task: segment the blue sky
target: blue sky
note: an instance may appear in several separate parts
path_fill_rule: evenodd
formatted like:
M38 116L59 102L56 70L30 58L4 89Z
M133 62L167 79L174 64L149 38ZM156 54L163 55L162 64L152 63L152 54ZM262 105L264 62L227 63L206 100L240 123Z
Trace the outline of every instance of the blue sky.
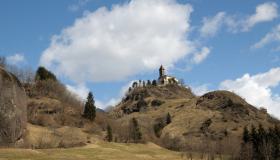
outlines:
M31 66L35 69L42 64L57 74L61 81L67 84L69 88L84 96L87 91L93 91L98 104L103 107L109 104L114 104L120 98L124 88L133 80L140 79L144 80L157 78L159 65L163 64L167 67L168 73L180 79L184 79L186 84L192 87L197 94L202 94L209 90L224 89L234 91L256 106L268 108L271 113L277 111L280 106L279 88L280 76L280 46L279 10L280 4L276 1L250 0L252 1L236 0L221 1L217 0L208 1L196 0L131 0L61 0L57 1L53 0L46 1L30 0L23 1L17 0L1 0L0 5L0 54L10 58L10 62L19 65ZM156 13L155 8L160 9ZM280 117L280 113L274 114Z

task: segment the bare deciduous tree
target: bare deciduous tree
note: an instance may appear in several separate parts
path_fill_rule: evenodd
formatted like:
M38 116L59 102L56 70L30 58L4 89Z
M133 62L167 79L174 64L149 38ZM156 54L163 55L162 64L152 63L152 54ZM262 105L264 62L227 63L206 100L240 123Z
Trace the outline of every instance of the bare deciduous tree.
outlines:
M0 66L4 68L6 67L6 58L4 56L0 56Z

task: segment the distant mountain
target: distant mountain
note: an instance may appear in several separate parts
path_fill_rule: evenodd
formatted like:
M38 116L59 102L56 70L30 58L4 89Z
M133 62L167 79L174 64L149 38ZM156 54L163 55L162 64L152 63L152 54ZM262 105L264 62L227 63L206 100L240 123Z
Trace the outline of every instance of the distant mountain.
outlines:
M105 110L104 110L100 108L96 108L96 111L101 113L105 113Z

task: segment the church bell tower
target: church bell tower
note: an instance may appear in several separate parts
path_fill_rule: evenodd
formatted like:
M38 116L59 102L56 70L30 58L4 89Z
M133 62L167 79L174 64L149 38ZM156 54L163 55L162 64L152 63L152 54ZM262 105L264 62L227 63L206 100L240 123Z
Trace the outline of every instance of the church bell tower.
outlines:
M161 65L159 69L159 77L163 77L165 74L165 70L162 65Z

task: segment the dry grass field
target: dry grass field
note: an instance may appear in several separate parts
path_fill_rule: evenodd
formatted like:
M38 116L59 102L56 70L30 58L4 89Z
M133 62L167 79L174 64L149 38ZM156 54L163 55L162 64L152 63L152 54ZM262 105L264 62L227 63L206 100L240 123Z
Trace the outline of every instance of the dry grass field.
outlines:
M162 148L151 143L145 144L125 144L115 143L99 142L95 144L91 144L84 147L73 148L67 149L42 149L38 150L24 149L0 149L0 160L30 160L28 159L37 160L49 160L51 159L60 160L109 160L107 159L114 160L171 160L169 159L176 160L181 160L181 154L177 152L170 151Z
M0 160L187 160L191 159L189 155L192 155L192 160L206 160L206 159L210 157L205 156L201 159L201 154L192 153L194 154L176 152L165 149L152 143L142 144L135 144L115 143L111 143L100 141L93 144L90 144L83 147L70 148L66 149L22 149L4 148L0 149ZM215 156L215 160L218 159L226 160L229 159L225 156L219 157Z

